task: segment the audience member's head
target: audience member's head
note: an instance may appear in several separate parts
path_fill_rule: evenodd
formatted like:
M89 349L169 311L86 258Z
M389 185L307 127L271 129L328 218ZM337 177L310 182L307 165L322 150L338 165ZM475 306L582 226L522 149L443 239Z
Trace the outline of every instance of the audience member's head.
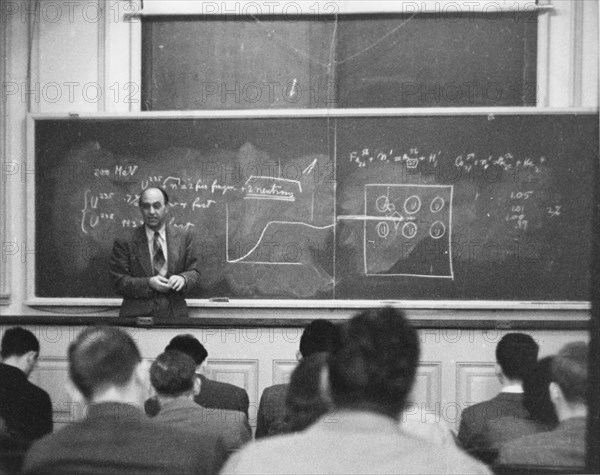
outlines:
M531 419L551 429L558 425L558 420L555 409L550 397L549 386L552 380L552 375L551 368L553 359L552 355L539 360L532 371L523 379L523 406L528 410Z
M176 398L182 396L188 396L193 397L199 388L199 381L195 373L196 369L196 363L189 355L175 350L168 350L158 356L151 366L150 371L150 381L159 396L165 398Z
M340 345L340 332L339 327L327 320L313 320L308 326L306 326L301 337L299 349L301 357L305 358L315 353L322 352L330 353Z
M36 364L40 349L39 341L31 331L18 327L14 327L6 330L2 338L1 345L0 355L2 359L3 363L19 368L29 377Z
M531 371L537 362L539 346L531 336L521 333L508 333L501 339L496 348L496 359L504 378L513 381L523 381L524 377Z
M365 311L352 318L344 328L341 348L331 354L329 361L329 375L331 392L334 403L341 408L352 408L372 410L396 418L400 416L412 387L419 359L420 348L417 333L406 319L401 311L387 306L387 308Z
M146 379L141 368L141 356L135 343L125 331L114 327L88 327L77 336L76 340L71 343L68 350L69 370L70 377L76 388L86 400L93 402L104 394L113 389L120 393L128 392L135 395L141 405L146 395Z
M552 374L552 382L550 386L550 393L558 413L559 419L563 420L574 415L574 412L581 412L586 406L587 379L588 369L588 348L586 343L582 342L575 342L565 345L554 358L551 366Z
M326 390L327 366L328 353L320 352L301 359L291 376L286 398L287 420L287 429L292 432L304 430L332 408L332 402Z
M208 355L207 351L197 338L190 334L182 334L174 337L165 348L165 351L175 350L186 354L192 358L197 366L200 366L206 359Z

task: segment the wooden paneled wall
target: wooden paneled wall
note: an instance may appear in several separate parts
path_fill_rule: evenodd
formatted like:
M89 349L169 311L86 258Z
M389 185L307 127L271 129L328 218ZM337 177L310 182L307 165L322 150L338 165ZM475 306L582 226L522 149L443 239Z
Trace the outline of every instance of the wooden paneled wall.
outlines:
M489 330L440 330L419 330L422 353L413 392L412 405L407 409L411 417L438 418L452 428L457 428L461 409L495 395L500 388L495 369L495 346L507 331ZM127 329L140 348L143 358L150 362L163 350L173 336L180 333L192 333L203 343L209 353L206 375L210 378L243 387L248 392L250 403L249 413L252 425L256 424L256 413L262 392L266 386L287 382L296 364L296 355L302 330L298 328L281 328L207 329L153 330L131 328ZM48 391L52 398L57 428L80 418L83 408L70 400L65 388L68 377L67 347L84 327L50 326L28 326L40 340L41 352L38 366L31 376L31 381ZM540 356L552 355L567 341L588 340L587 333L582 331L528 331L540 345ZM8 327L0 327L3 332Z

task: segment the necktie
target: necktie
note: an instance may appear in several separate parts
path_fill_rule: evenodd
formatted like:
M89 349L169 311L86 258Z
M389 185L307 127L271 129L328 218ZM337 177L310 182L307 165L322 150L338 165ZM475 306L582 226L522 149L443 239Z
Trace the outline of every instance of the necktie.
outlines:
M153 242L153 265L154 275L166 275L165 263L166 263L164 255L160 241L160 236L159 232L155 232Z

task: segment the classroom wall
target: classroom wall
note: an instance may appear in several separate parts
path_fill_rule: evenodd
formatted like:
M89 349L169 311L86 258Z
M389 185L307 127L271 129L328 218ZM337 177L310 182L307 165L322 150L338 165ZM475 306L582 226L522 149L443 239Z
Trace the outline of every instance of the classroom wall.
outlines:
M0 76L2 83L0 151L3 166L0 194L0 231L2 235L2 261L0 265L0 315L12 317L60 316L64 315L116 316L117 308L79 307L33 307L27 304L28 259L32 256L32 197L28 190L34 172L26 166L27 149L26 116L28 112L49 113L136 112L140 110L140 23L123 21L127 3L120 0L67 2L42 0L36 13L32 1L3 2L0 26ZM422 357L416 392L417 401L446 414L450 424L456 423L456 416L450 416L452 410L486 398L499 388L493 364L495 343L507 329L484 328L468 322L514 320L534 323L526 330L539 341L542 354L551 354L567 341L587 338L585 325L589 317L587 310L517 311L445 311L423 309L408 312L415 323L436 321L437 325L421 325ZM286 380L294 366L300 331L294 323L317 318L346 319L352 314L352 309L234 309L229 311L194 308L192 314L200 318L219 318L225 315L246 323L223 328L214 325L187 329L130 329L141 347L144 358L152 359L176 333L193 332L205 343L209 352L209 372L212 377L246 387L254 411L264 387ZM540 107L598 107L598 0L554 0L555 10L540 16L538 70L538 101ZM81 326L39 325L29 326L37 333L42 345L40 364L32 379L50 392L54 400L56 420L61 425L77 417L62 386L66 378L66 348ZM548 320L575 322L571 330L553 330ZM448 322L456 320L467 321L463 329L455 330ZM266 319L274 325L253 326L255 319ZM286 320L284 327L275 323L282 318Z

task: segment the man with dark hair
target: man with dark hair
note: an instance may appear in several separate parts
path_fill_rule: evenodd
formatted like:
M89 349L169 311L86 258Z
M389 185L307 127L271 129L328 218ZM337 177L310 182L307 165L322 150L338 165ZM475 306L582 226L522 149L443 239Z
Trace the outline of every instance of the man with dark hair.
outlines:
M124 297L120 312L122 317L152 316L156 318L186 318L188 314L184 294L198 287L200 278L194 241L191 233L167 223L168 211L168 195L162 188L150 187L143 191L139 199L139 206L145 225L134 229L130 239L126 240L119 239L115 240L110 265L110 276L117 293Z
M194 402L194 396L201 391L201 384L195 372L196 364L191 357L179 351L169 350L159 355L152 365L150 371L150 380L160 400L160 411L155 420L165 424L195 433L201 438L208 436L217 438L222 444L225 450L220 465L225 461L225 456L231 454L252 438L252 434L245 415L241 412L219 409L208 409L199 405Z
M499 465L531 465L564 468L583 468L585 464L585 444L587 409L586 401L588 365L588 349L586 344L582 342L574 342L564 346L552 360L551 369L552 381L549 385L550 396L559 420L559 425L552 431L539 433L524 437L501 446L498 461Z
M287 428L286 420L287 414L285 402L289 384L276 384L265 389L260 400L257 417L256 438L260 438L286 432ZM338 327L330 321L321 319L311 321L304 330L300 340L299 351L296 356L298 360L322 352L329 353L340 345L340 335Z
M259 474L321 473L338 474L356 473L367 474L462 473L489 474L488 468L472 459L456 447L449 446L442 449L431 442L402 431L398 424L414 381L419 359L419 341L415 330L398 310L386 308L366 311L352 318L344 330L341 347L329 356L329 378L331 394L337 411L324 416L303 432L271 438L247 446L229 460L222 473L227 474Z
M68 349L69 373L75 400L80 399L88 406L85 418L37 441L26 455L24 466L24 473L58 473L62 474L103 473L214 473L219 467L219 445L216 439L208 437L203 438L151 421L139 410L149 390L147 369L142 362L138 348L129 335L121 329L106 327L89 327L80 333Z
M6 456L10 449L10 458L2 459L2 465L9 469L18 470L24 453L33 441L51 432L53 428L51 400L47 392L27 380L37 363L40 349L39 341L33 333L20 327L15 327L6 330L2 338L0 354L2 361L0 365L0 419L2 426L0 433L2 448L2 455Z
M538 356L539 346L531 336L521 333L509 333L504 335L496 347L496 371L502 386L501 392L495 397L490 400L475 404L463 410L459 427L458 438L463 448L487 463L491 463L497 455L500 444L506 442L515 432L506 421L513 420L521 420L526 418L530 415L523 405L523 379L535 366Z
M203 375L201 372L205 365L208 355L207 351L197 338L190 334L182 334L174 337L165 348L165 351L176 350L185 353L193 359L196 365L196 374L200 381L201 388L199 393L194 397L194 401L198 404L206 408L213 409L222 409L242 412L241 413L245 416L245 420L249 428L248 418L249 400L246 390L232 384L212 380ZM145 406L146 413L151 416L156 415L160 409L159 400L156 398L151 398L146 401Z

